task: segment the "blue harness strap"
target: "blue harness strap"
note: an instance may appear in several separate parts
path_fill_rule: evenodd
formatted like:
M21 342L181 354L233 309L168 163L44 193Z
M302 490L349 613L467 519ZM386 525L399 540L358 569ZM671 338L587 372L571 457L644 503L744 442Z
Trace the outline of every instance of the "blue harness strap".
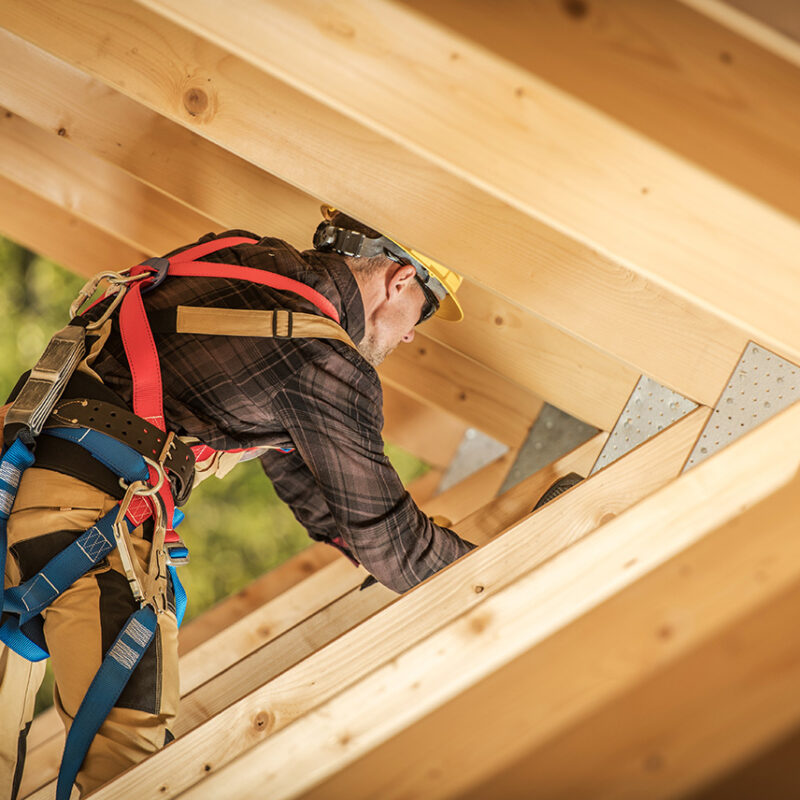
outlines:
M41 612L78 579L98 563L116 547L113 527L119 511L116 506L56 556L35 575L24 583L0 593L0 610L6 618L0 628L0 640L28 660L39 661L49 656L43 634ZM67 737L57 784L56 800L68 800L75 779L93 739L119 697L139 662L154 638L157 625L157 615L150 606L145 606L132 614L106 655L81 704ZM84 429L52 428L46 434L75 442L129 483L149 478L148 466L140 454L123 444L98 432ZM7 525L24 470L35 462L34 455L18 438L0 458L0 572L4 573L7 548ZM182 622L186 605L186 593L173 566L168 566L168 573L173 587L178 625ZM175 528L183 518L183 513L176 509L172 520ZM130 532L131 524L126 518L124 522Z
M154 638L157 625L157 616L151 607L145 606L132 614L104 658L77 712L67 737L57 783L56 800L68 800L75 779L94 737L116 702L134 670Z
M73 542L55 556L35 575L20 585L6 590L3 597L3 611L12 613L0 628L0 640L29 660L38 661L50 655L41 642L43 638L38 633L41 629L40 612L86 572L98 563L116 547L113 526L117 513L116 506ZM34 621L34 626L26 629L25 625Z

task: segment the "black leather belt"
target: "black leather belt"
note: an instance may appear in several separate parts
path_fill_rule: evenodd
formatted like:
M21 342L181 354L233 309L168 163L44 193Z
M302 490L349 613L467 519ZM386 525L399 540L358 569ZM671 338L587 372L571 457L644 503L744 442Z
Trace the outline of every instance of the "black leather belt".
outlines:
M176 504L180 505L187 499L194 479L194 456L190 448L174 436L169 444L167 453L163 453L168 435L151 423L125 409L102 400L84 399L61 400L47 420L44 431L54 427L88 428L108 436L130 447L140 454L154 461L161 461L168 472L175 480Z

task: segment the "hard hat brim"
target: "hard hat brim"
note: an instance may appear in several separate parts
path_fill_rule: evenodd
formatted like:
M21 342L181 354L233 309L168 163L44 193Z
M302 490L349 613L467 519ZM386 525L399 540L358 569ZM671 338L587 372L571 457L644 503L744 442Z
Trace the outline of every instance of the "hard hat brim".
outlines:
M460 322L464 317L463 309L455 296L448 292L444 299L441 302L438 310L434 316L446 321L453 322Z

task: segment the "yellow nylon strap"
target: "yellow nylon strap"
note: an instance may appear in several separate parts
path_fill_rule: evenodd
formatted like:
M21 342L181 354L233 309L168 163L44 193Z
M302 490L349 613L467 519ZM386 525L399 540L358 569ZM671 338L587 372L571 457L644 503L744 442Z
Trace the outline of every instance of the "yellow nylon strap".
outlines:
M276 311L193 307L178 306L176 318L176 332L181 333L270 338L274 336L290 338L330 338L339 340L356 349L355 344L341 326L329 318L298 312L291 312L281 309ZM290 312L292 325L290 335L289 330Z

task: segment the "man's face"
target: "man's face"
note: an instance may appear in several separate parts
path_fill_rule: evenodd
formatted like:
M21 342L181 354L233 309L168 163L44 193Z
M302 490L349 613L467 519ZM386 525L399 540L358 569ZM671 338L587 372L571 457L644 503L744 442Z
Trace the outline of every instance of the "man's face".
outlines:
M414 277L414 267L403 267L394 275L388 285L387 302L380 307L367 322L365 335L358 346L359 351L372 366L377 367L402 342L411 342L414 337L416 325L427 302L424 292ZM410 276L400 270L410 270Z

